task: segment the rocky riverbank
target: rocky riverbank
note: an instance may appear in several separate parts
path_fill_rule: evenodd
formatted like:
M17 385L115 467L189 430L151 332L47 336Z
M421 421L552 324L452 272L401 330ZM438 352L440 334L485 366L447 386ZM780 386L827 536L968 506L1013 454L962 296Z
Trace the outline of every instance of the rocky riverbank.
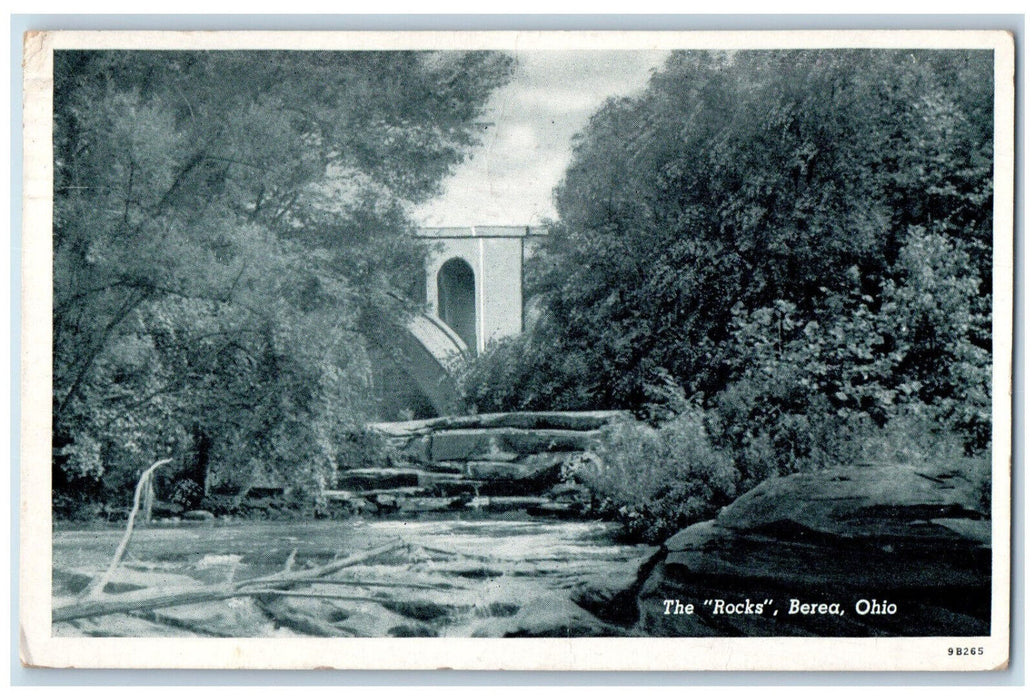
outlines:
M99 600L82 602L87 585L105 568L119 534L117 530L57 531L54 536L54 635L147 636L695 636L981 636L989 633L991 597L991 533L986 494L974 475L927 466L849 466L769 480L732 502L713 520L687 527L658 547L617 544L617 525L532 518L516 509L495 518L478 511L342 521L200 523L190 527L144 529L136 534L129 554Z
M893 466L852 466L767 481L727 506L715 520L696 524L671 537L645 571L636 593L640 610L637 631L653 636L943 636L988 635L991 598L991 528L979 485L971 475L930 466ZM676 605L665 600L694 605L693 614L675 614Z

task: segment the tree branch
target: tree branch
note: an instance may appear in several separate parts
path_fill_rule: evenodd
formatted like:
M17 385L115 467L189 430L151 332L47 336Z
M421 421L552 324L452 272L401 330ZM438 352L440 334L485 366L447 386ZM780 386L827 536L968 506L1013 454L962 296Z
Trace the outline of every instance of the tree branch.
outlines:
M139 293L135 295L131 295L129 299L107 324L98 338L88 352L71 386L57 408L54 413L54 422L57 423L77 394L82 384L97 358L106 345L109 337L113 330L136 308L148 298L148 293Z
M158 590L150 589L132 592L100 600L88 600L54 609L51 615L52 623L69 621L82 618L160 608L262 594L285 590L315 577L327 576L346 568L360 564L406 546L401 541L394 541L386 545L359 553L321 567L290 572L281 572L268 576L253 578L230 585L224 583L207 586L166 588Z
M149 487L152 475L158 468L173 461L171 457L154 463L143 473L138 481L134 494L133 503L124 535L117 548L114 556L106 572L95 580L82 597L87 600L98 597L101 593L120 563L131 538L136 516L139 510L142 493L145 487Z

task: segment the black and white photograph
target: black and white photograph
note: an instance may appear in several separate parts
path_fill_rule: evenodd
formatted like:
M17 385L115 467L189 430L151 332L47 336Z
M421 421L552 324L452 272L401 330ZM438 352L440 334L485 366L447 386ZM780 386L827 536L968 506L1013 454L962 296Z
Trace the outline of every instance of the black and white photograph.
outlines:
M22 663L46 666L161 668L356 668L986 670L1004 667L1009 658L1014 39L1005 32L960 32L444 33L55 32L26 35L21 565Z

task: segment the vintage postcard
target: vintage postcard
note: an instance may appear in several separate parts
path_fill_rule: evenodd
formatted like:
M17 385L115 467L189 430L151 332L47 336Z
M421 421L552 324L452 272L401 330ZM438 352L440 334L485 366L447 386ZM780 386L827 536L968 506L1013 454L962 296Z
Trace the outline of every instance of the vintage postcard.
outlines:
M770 32L67 32L28 33L24 40L24 168L20 605L21 661L28 666L91 668L671 670L993 670L1009 666L1014 99L1014 37L996 31Z

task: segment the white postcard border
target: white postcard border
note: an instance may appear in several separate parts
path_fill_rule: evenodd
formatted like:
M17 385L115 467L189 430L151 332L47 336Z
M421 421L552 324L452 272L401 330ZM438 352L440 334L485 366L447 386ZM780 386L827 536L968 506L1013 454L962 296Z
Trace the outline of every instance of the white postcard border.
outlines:
M64 668L368 669L673 670L959 671L1004 668L1009 658L1010 594L1011 403L1013 324L1014 42L1010 33L997 31L853 31L812 30L797 31L615 32L611 31L369 32L166 31L60 32L26 33L24 51L24 147L22 269L20 568L21 659L25 665ZM993 257L993 415L992 632L988 638L639 638L607 639L80 639L51 637L50 371L52 287L50 242L52 195L52 51L64 48L155 49L458 49L553 50L712 48L946 48L995 49L995 135ZM947 646L980 646L986 650L982 656L946 656Z

